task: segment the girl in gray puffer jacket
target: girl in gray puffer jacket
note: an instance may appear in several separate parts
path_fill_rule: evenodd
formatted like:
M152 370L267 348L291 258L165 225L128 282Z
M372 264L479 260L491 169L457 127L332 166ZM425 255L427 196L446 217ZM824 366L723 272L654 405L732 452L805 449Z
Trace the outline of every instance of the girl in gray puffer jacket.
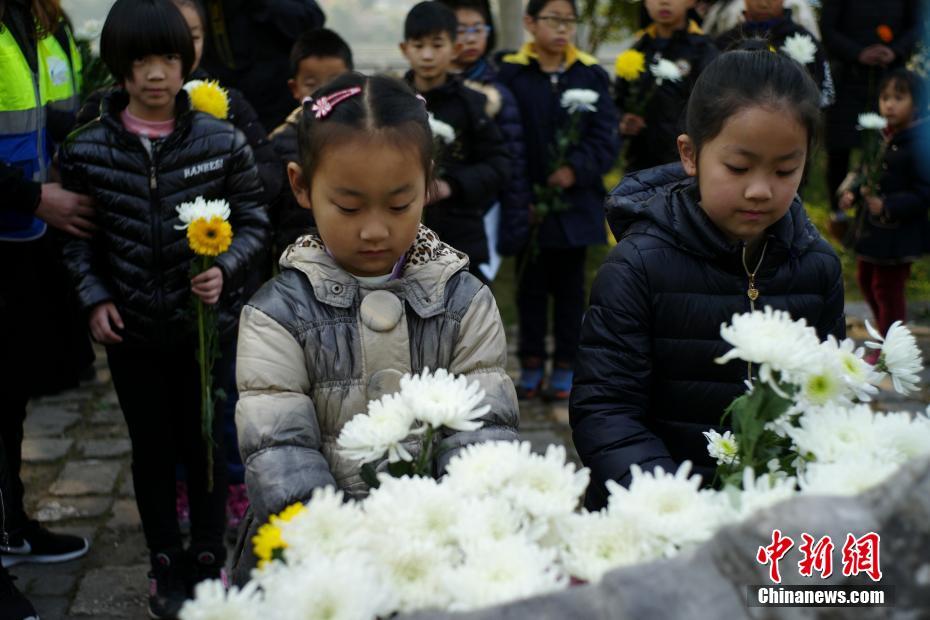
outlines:
M262 288L242 311L237 362L239 440L251 504L236 552L235 581L245 582L255 562L251 541L259 525L294 501L307 501L315 488L332 484L353 497L365 496L367 488L359 475L359 464L338 455L335 442L344 424L373 400L397 390L403 373L440 368L480 383L491 409L477 431L450 433L443 438L434 465L439 475L453 455L465 445L488 440L511 440L517 438L518 411L514 387L504 369L506 348L502 323L492 292L469 273L467 256L447 245L419 222L430 186L433 144L425 107L407 86L396 80L353 73L339 78L307 100L299 132L302 165L291 163L287 172L299 206L312 210L320 234L301 237L280 257L281 274Z

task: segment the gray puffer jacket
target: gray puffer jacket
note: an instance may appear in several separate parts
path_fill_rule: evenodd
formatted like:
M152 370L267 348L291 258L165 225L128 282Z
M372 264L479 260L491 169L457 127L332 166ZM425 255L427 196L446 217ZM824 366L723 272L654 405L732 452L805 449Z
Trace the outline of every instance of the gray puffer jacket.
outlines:
M399 278L370 288L337 266L318 236L304 236L286 250L281 259L281 274L262 288L243 309L240 325L237 364L238 403L236 413L241 455L246 467L246 483L251 504L235 555L234 581L244 583L255 564L251 541L258 527L291 503L308 500L315 488L333 484L358 499L369 491L359 475L359 464L338 455L336 441L345 422L366 409L367 402L398 390L403 373L442 368L481 384L491 411L483 418L484 426L473 432L450 432L442 439L435 463L436 473L442 472L451 457L465 445L490 440L516 440L519 415L514 385L505 371L506 345L502 322L492 292L467 271L468 257L440 241L436 234L422 225Z

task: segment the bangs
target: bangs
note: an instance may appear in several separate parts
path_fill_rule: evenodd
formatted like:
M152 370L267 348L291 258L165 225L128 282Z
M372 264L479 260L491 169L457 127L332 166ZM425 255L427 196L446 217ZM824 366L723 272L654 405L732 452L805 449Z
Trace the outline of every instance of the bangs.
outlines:
M118 0L109 12L101 34L100 47L101 57L117 81L121 82L131 77L133 62L146 56L176 54L182 58L184 78L191 74L194 57L194 48L189 29L181 13L170 0Z

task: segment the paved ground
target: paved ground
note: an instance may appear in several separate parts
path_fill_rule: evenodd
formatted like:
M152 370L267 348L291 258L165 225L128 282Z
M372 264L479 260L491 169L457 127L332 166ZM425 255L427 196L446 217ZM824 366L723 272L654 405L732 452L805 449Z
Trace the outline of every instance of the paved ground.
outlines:
M77 561L55 565L18 565L10 571L19 578L18 586L30 596L44 620L91 618L103 620L145 618L147 555L135 506L129 466L129 440L104 361L100 361L96 380L73 391L33 402L26 423L24 478L29 509L51 528L87 536L93 541L89 555ZM573 458L566 405L548 406L535 402L522 404L522 435L541 451L551 443L566 444ZM884 391L879 400L881 407L896 410L923 410L930 401L927 391L915 399L905 399ZM920 329L923 350L930 353L930 329ZM863 306L850 304L849 314L863 316ZM860 338L864 333L857 327L851 334ZM517 372L512 357L510 370Z

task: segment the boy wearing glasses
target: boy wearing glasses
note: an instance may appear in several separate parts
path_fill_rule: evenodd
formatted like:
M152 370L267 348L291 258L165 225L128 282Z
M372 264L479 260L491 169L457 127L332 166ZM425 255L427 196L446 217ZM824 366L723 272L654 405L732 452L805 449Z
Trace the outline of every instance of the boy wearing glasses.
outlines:
M621 112L620 133L630 141L627 151L625 173L678 161L677 136L683 132L682 119L693 86L701 72L719 53L712 39L706 36L695 22L688 19L687 15L695 0L646 0L645 5L653 23L639 33L634 48L644 54L646 68L637 80L629 81L617 76L615 88L615 99ZM661 59L671 61L677 67L679 76L656 80L649 68Z
M484 217L509 179L511 166L510 157L496 124L490 120L485 111L487 97L466 85L460 77L450 72L458 50L456 42L458 23L452 10L439 2L423 1L414 6L407 15L404 27L404 40L399 47L412 68L404 78L426 100L426 107L436 121L447 126L441 131L433 130L438 149L435 174L437 180L430 190L424 215L424 223L439 235L441 239L469 256L469 271L485 283L490 280L478 266L489 261L489 248L484 225Z
M498 196L499 208L488 213L488 217L495 217L492 228L497 230L496 250L503 255L514 255L526 240L529 232L528 207L532 199L530 185L526 173L526 159L522 122L516 100L512 92L498 80L498 69L490 55L495 45L494 29L488 0L439 0L454 11L458 25L456 42L458 50L452 66L466 81L467 85L480 91L488 98L486 113L497 124L511 158L511 177ZM489 229L489 242L494 243Z
M573 0L529 0L523 25L534 38L516 53L504 56L498 78L511 89L517 100L523 124L528 176L534 187L562 187L562 200L570 207L564 211L550 213L538 222L535 247L524 247L518 260L519 355L521 362L521 374L517 389L519 397L529 399L540 393L549 400L567 400L572 384L574 363L585 300L584 271L587 246L605 243L603 175L611 168L618 154L617 114L609 93L609 78L595 58L578 50L573 44L578 17ZM573 88L594 91L598 96L592 110L580 115L577 137L567 149L566 163L556 168L552 159L557 136L567 130L571 116L561 104L562 93ZM555 345L552 374L543 389L547 353L545 344L550 298L553 304Z

